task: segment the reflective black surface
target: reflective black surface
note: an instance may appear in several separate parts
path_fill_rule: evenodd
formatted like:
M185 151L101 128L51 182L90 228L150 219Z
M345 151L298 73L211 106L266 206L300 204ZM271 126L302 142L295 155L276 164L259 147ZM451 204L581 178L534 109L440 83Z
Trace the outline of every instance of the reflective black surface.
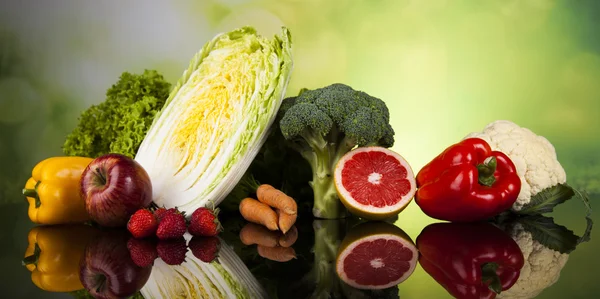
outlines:
M193 251L187 247L187 260L180 266L169 266L158 256L153 267L141 268L133 263L126 243L130 237L127 231L94 229L95 233L87 234L93 240L87 245L80 267L108 272L107 282L112 279L110 287L88 274L82 285L108 295L127 294L142 286L148 292L164 281L172 280L174 292L184 296L195 294L201 298L202 290L227 297L233 295L253 297L262 296L273 298L399 298L423 298L451 298L454 289L466 286L487 290L491 280L479 279L475 285L448 268L460 261L463 267L476 257L470 253L453 254L462 247L479 248L478 254L490 256L485 250L499 252L507 249L498 236L488 238L476 237L477 232L468 227L456 227L442 239L427 232L428 223L423 224L420 233L411 236L409 224L408 234L400 239L410 240L419 246L421 263L417 264L415 270L399 285L379 290L360 289L352 287L341 278L336 268L336 261L342 249L349 248L346 240L363 221L355 218L340 220L317 220L300 218L296 224L297 235L285 245L280 238L275 246L282 252L259 250L258 244L244 245L239 233L248 223L236 214L222 214L222 220L225 230L219 237L221 251L213 262L230 271L229 276L214 270ZM593 283L597 260L595 252L596 242L585 242L588 236L583 236L586 226L585 218L566 217L560 210L551 215L555 218L533 217L518 219L504 219L491 225L522 252L524 264L515 284L503 290L497 298L562 298L568 293L572 298L591 298L598 286ZM26 205L15 204L10 211L2 210L2 222L14 229L2 231L2 271L5 294L11 298L74 298L73 293L43 291L34 282L31 272L21 264L28 246L29 231L43 231L30 223L26 216ZM78 244L65 247L56 231L69 230L69 226L46 232L45 243L50 243L55 254L63 248L76 252ZM391 223L381 223L380 227L353 237L355 241L384 230ZM43 270L56 277L67 267L54 265L56 270L48 269L51 265L46 258ZM425 252L424 237L444 242L445 246L428 241L439 256L432 258L431 248ZM206 287L228 279L248 281L214 288ZM562 210L582 208L575 202L565 204ZM260 238L255 234L255 241L246 243L268 243L269 237ZM429 264L435 264L436 274L433 268L422 264L424 255L428 255ZM186 275L183 268L192 269L196 266L201 270ZM403 229L403 218L390 222ZM240 285L249 290L237 292L232 285ZM89 292L79 291L76 297L85 298ZM187 275L194 275L183 284L181 278ZM465 298L487 298L480 292L478 296ZM381 267L376 260L369 265ZM503 277L501 266L496 272ZM38 240L44 234L38 232ZM446 223L441 226L454 226Z

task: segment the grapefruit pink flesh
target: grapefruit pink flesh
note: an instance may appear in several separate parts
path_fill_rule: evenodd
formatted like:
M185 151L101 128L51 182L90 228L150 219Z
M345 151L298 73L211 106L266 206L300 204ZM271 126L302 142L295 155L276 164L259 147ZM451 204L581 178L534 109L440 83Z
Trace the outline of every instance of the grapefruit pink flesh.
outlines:
M368 219L380 219L393 216L401 211L412 199L416 191L416 182L410 165L398 154L386 148L380 147L362 147L347 153L337 164L334 176L339 197L346 207L353 213Z

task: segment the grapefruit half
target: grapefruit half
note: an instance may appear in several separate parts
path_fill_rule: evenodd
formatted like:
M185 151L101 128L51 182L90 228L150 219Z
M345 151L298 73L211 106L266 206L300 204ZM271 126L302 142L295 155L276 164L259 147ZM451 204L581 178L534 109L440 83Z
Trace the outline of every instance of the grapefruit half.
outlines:
M413 272L416 266L418 258L418 251L413 241L403 230L396 226L385 222L368 222L359 225L351 230L341 243L336 262L336 272L342 281L351 286L358 289L385 289L396 285L407 279Z
M360 147L345 154L337 163L334 174L334 179L336 190L341 201L350 212L361 217L372 220L380 220L394 216L401 212L410 202L416 193L416 182L412 169L406 160L399 154L389 149L382 147L373 146L371 147Z

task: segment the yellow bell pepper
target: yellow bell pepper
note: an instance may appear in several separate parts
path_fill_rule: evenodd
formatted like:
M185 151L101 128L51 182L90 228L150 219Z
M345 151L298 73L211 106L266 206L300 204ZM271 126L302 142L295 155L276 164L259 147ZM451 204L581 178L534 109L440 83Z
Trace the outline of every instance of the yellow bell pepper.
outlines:
M87 245L97 234L98 230L88 225L58 225L54 226L38 226L31 229L28 235L28 240L29 244L22 263L32 272L31 275L32 282L40 289L51 292L68 292L83 289L83 286L79 278L79 266Z
M85 208L85 203L80 193L80 185L81 175L85 169L93 159L82 157L52 157L42 161L35 166L32 171L32 176L26 183L23 193L27 198L29 205L28 214L31 221L41 224L54 224L77 223L88 221L90 218Z

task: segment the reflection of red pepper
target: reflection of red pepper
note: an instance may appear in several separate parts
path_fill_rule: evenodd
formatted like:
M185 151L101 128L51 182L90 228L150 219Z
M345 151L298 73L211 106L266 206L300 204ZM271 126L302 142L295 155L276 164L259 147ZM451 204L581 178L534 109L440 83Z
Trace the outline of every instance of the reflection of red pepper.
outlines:
M426 227L417 238L416 243L420 253L419 262L423 269L441 285L453 296L460 299L496 298L496 293L509 289L519 279L520 271L524 264L524 257L517 243L499 228L487 223L435 223Z
M468 138L448 148L420 170L416 177L416 181L419 188L414 199L426 215L437 219L460 222L478 221L488 219L510 208L516 200L520 191L521 183L513 163L506 154L496 151L492 151L489 145L484 140L477 138Z

